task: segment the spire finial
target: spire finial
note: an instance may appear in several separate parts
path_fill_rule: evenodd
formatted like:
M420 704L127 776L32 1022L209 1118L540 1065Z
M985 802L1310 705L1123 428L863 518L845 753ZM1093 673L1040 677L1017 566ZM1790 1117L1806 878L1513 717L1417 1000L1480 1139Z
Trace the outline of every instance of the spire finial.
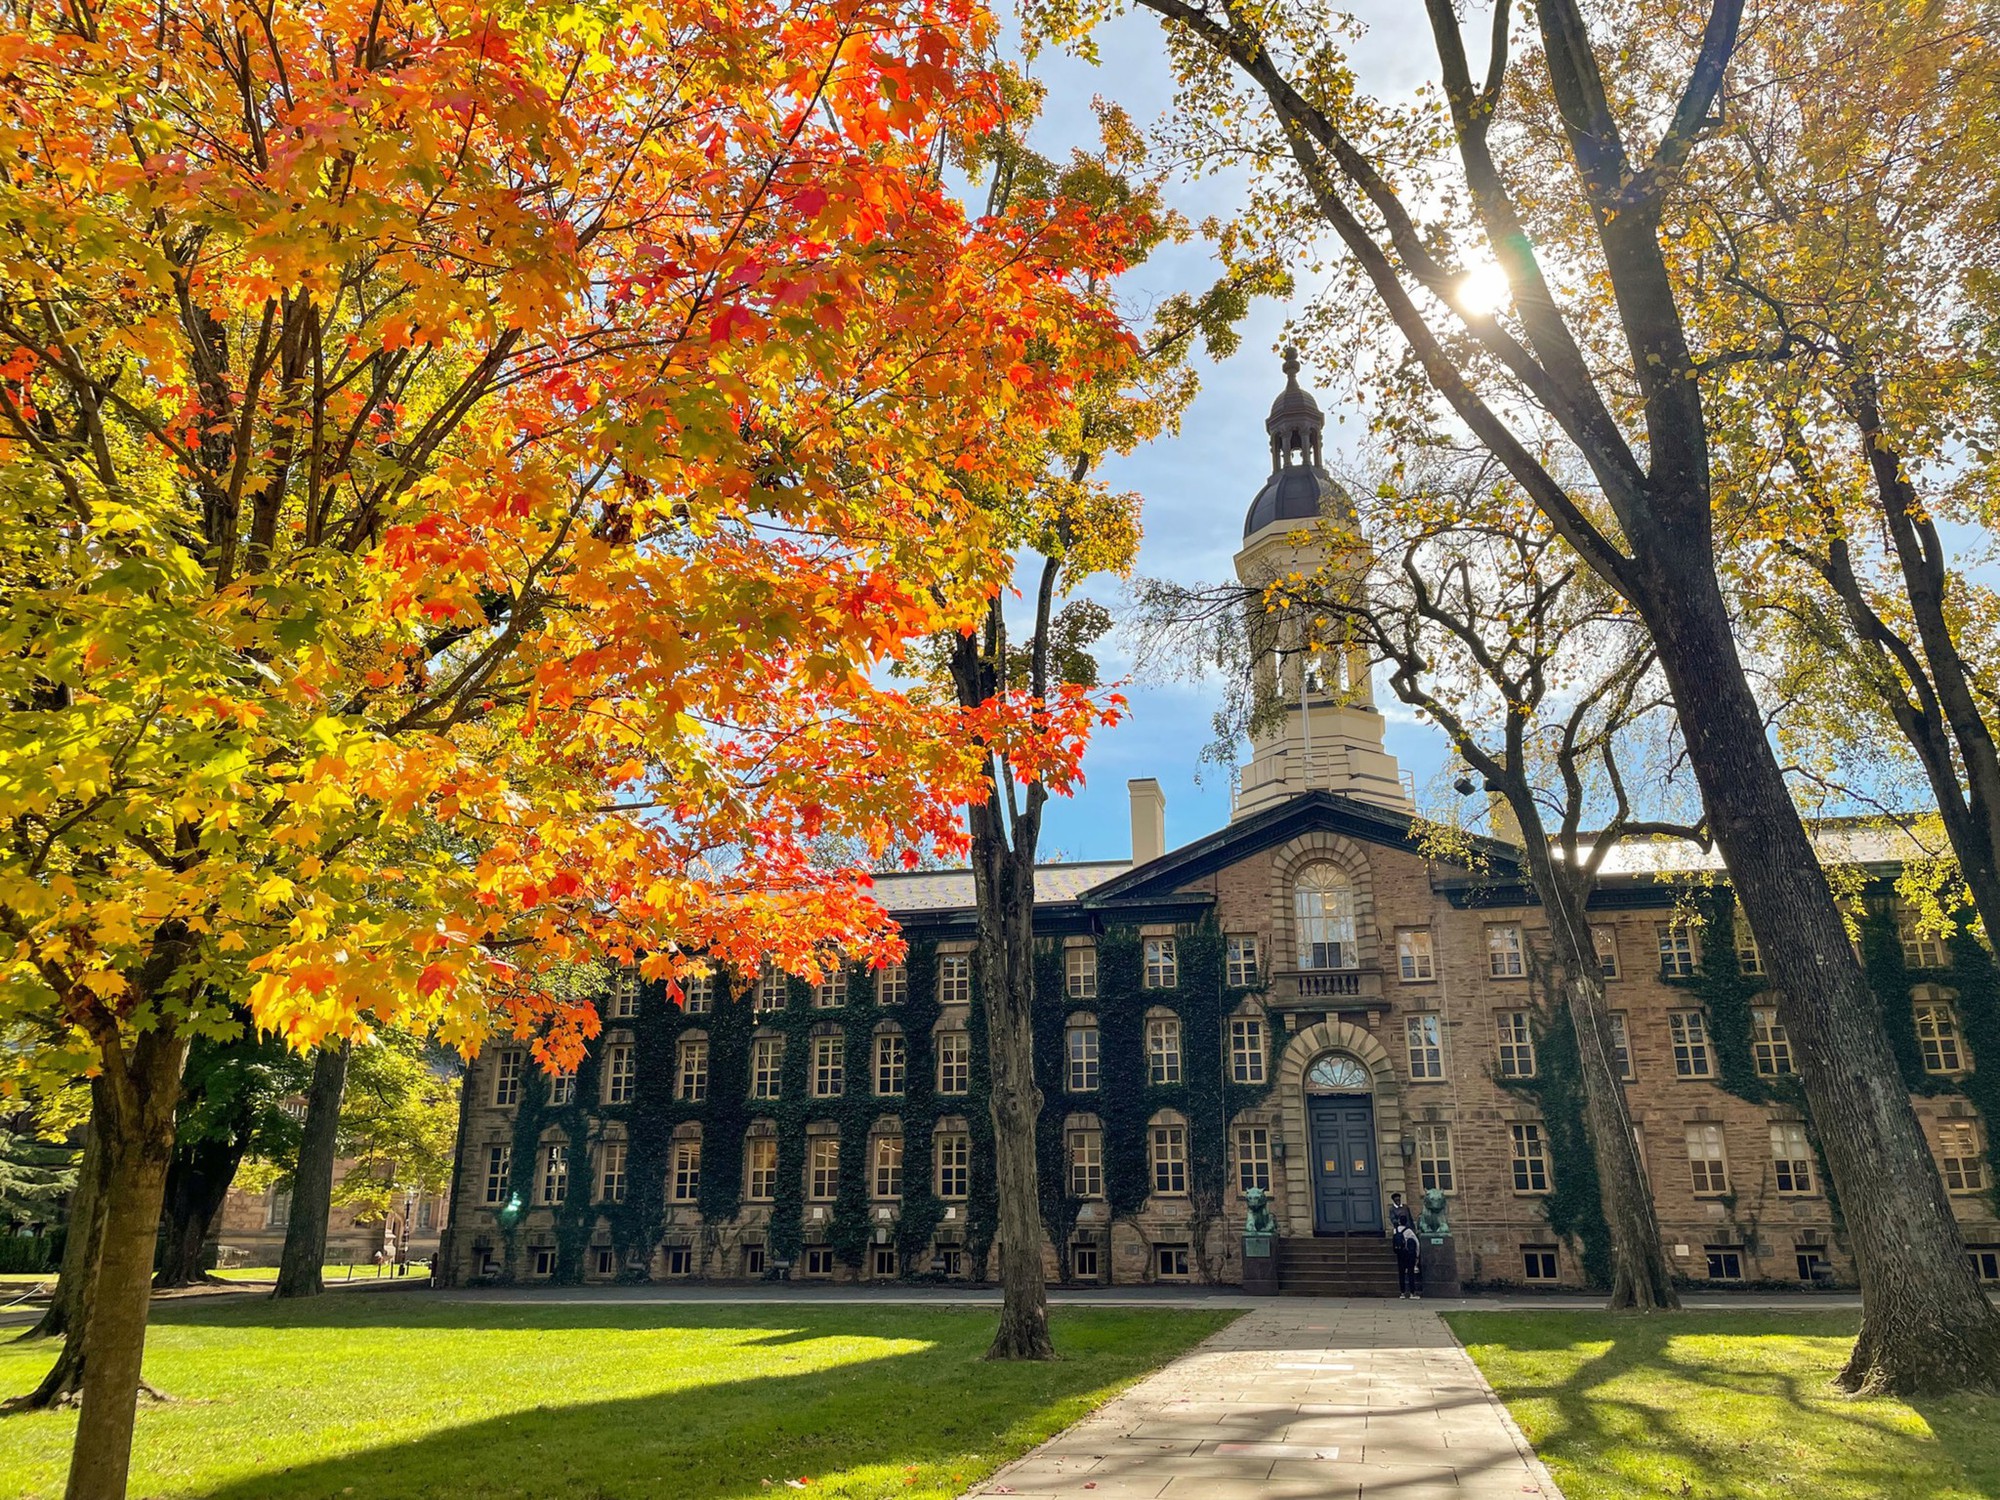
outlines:
M1296 346L1288 344L1284 350L1282 369L1287 376L1289 386L1297 386L1297 377L1301 367Z

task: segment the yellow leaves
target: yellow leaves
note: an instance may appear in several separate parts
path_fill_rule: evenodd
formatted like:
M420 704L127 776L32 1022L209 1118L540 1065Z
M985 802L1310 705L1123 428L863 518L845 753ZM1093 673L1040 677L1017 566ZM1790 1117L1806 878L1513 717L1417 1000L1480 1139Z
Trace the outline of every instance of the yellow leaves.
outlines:
M271 875L256 888L256 900L259 907L267 911L275 910L288 904L297 895L297 887L288 879L280 875Z

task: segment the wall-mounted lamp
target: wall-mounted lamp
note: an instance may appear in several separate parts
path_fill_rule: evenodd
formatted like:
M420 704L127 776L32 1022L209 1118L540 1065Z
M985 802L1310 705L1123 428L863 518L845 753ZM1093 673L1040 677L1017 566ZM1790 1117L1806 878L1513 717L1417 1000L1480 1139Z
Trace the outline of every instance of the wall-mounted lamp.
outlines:
M1399 1141L1400 1153L1406 1162L1413 1160L1416 1154L1416 1143L1413 1136L1405 1135Z

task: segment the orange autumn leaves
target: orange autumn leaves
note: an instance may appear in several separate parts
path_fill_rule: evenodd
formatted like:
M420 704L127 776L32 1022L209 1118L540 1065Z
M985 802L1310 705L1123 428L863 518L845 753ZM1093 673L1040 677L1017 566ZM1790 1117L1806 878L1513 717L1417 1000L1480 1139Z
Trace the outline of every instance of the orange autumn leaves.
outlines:
M302 1045L376 1025L432 1026L468 1046L498 1025L569 1062L597 1020L561 978L570 961L638 961L671 980L698 950L747 967L765 954L807 973L832 950L887 956L895 937L854 873L814 870L805 846L821 832L855 836L875 852L957 841L986 744L1060 785L1113 703L1074 691L1042 713L886 687L880 667L919 638L973 621L1008 573L1004 546L970 493L1039 486L1044 443L1085 386L1133 358L1130 338L1099 296L1149 230L1145 219L1041 200L975 220L941 186L938 164L995 122L1003 91L983 64L992 18L959 0L597 6L331 3L254 12L225 4L104 4L13 17L0 39L7 172L0 188L0 466L15 519L0 555L0 815L16 833L0 863L1 1016L36 1037L35 1065L59 1069L141 1023L206 1024L233 998Z

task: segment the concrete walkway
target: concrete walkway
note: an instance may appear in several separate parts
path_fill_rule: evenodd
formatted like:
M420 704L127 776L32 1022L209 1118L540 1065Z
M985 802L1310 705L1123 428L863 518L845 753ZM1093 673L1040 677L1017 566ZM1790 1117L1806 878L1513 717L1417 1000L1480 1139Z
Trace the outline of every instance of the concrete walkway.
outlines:
M1558 1491L1473 1363L1427 1304L1396 1301L1299 1301L1267 1303L974 1489L971 1495L1109 1500L1561 1500Z

